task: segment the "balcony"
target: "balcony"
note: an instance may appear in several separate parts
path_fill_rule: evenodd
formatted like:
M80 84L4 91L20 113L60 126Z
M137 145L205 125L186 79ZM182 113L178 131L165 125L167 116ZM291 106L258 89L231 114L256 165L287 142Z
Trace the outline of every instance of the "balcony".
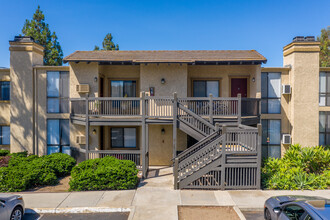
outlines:
M141 125L142 119L149 123L171 123L173 120L173 110L179 103L199 116L210 121L212 123L234 123L250 125L259 123L260 119L260 99L252 98L245 98L237 97L231 98L221 97L217 98L213 97L198 97L176 98L176 95L169 97L154 97L142 95L142 97L103 97L97 98L93 97L75 98L71 98L71 118L74 123L84 125L87 118L90 125Z

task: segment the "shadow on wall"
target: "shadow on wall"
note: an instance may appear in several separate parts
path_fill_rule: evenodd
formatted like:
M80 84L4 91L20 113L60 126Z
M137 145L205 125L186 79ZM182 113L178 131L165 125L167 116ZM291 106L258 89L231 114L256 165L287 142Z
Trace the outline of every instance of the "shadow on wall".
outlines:
M80 150L74 147L71 148L72 152L71 150L71 155L77 162L78 163L82 162L86 160L86 154L82 152L78 151Z
M36 149L33 149L33 96L32 83L31 84L25 80L19 79L17 75L11 74L11 100L15 99L15 102L11 102L11 109L10 113L11 119L10 125L11 127L11 151L27 151L30 153L37 153ZM15 60L16 66L17 64L26 65L32 65L26 63L32 59L28 53L21 53L15 58L19 60ZM27 78L31 76L31 82L33 82L33 73L30 68L16 70L14 65L11 71L21 71L19 75ZM46 139L40 136L38 142L46 143ZM37 109L40 109L40 103L38 103ZM30 93L27 93L27 90L30 90Z

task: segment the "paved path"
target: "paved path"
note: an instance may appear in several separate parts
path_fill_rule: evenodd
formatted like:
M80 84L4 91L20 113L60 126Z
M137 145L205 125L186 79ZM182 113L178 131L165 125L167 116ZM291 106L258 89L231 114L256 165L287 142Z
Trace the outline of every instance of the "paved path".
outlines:
M74 214L68 213L70 214L25 214L23 218L23 220L65 220L69 219L74 220L89 220L93 219L102 220L126 220L128 219L129 213L92 213Z
M281 195L299 195L322 196L330 199L330 190L302 191L241 190L230 191L186 190L173 190L173 183L172 168L161 168L163 169L151 170L149 178L141 182L137 190L109 191L76 192L58 193L33 193L31 192L21 193L24 199L27 208L40 208L52 211L64 212L68 209L81 207L104 208L114 212L132 210L129 219L152 219L165 220L178 219L177 210L177 206L182 205L238 206L242 211L258 211L263 210L263 206L266 199L272 196Z

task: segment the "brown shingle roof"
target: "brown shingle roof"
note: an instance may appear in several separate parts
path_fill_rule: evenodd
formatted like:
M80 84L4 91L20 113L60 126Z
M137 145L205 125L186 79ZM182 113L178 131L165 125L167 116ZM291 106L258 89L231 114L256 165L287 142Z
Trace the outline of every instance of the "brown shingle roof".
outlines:
M254 50L160 50L158 51L77 51L71 54L64 58L64 62L76 62L80 61L91 62L107 62L111 61L116 62L132 62L136 63L179 62L193 63L194 62L204 62L214 61L218 62L231 61L252 61L267 62L266 58L256 51Z

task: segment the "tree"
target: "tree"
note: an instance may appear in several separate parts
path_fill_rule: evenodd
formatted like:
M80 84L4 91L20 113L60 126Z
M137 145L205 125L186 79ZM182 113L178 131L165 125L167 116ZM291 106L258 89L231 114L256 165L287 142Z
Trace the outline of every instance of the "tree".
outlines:
M112 40L113 38L111 34L112 33L108 33L105 37L102 44L103 48L102 50L119 50L119 45L114 43ZM97 45L96 47L95 45L94 50L100 50L100 49Z
M328 26L327 29L322 29L321 32L321 36L319 36L318 35L317 40L320 41L320 66L323 67L330 67L330 26Z
M23 27L22 32L25 36L29 36L34 38L35 42L41 45L45 48L44 51L44 65L54 66L58 66L62 65L63 53L59 42L57 36L55 32L50 32L49 25L45 23L45 17L43 13L40 9L39 5L31 20L26 19L25 23Z

